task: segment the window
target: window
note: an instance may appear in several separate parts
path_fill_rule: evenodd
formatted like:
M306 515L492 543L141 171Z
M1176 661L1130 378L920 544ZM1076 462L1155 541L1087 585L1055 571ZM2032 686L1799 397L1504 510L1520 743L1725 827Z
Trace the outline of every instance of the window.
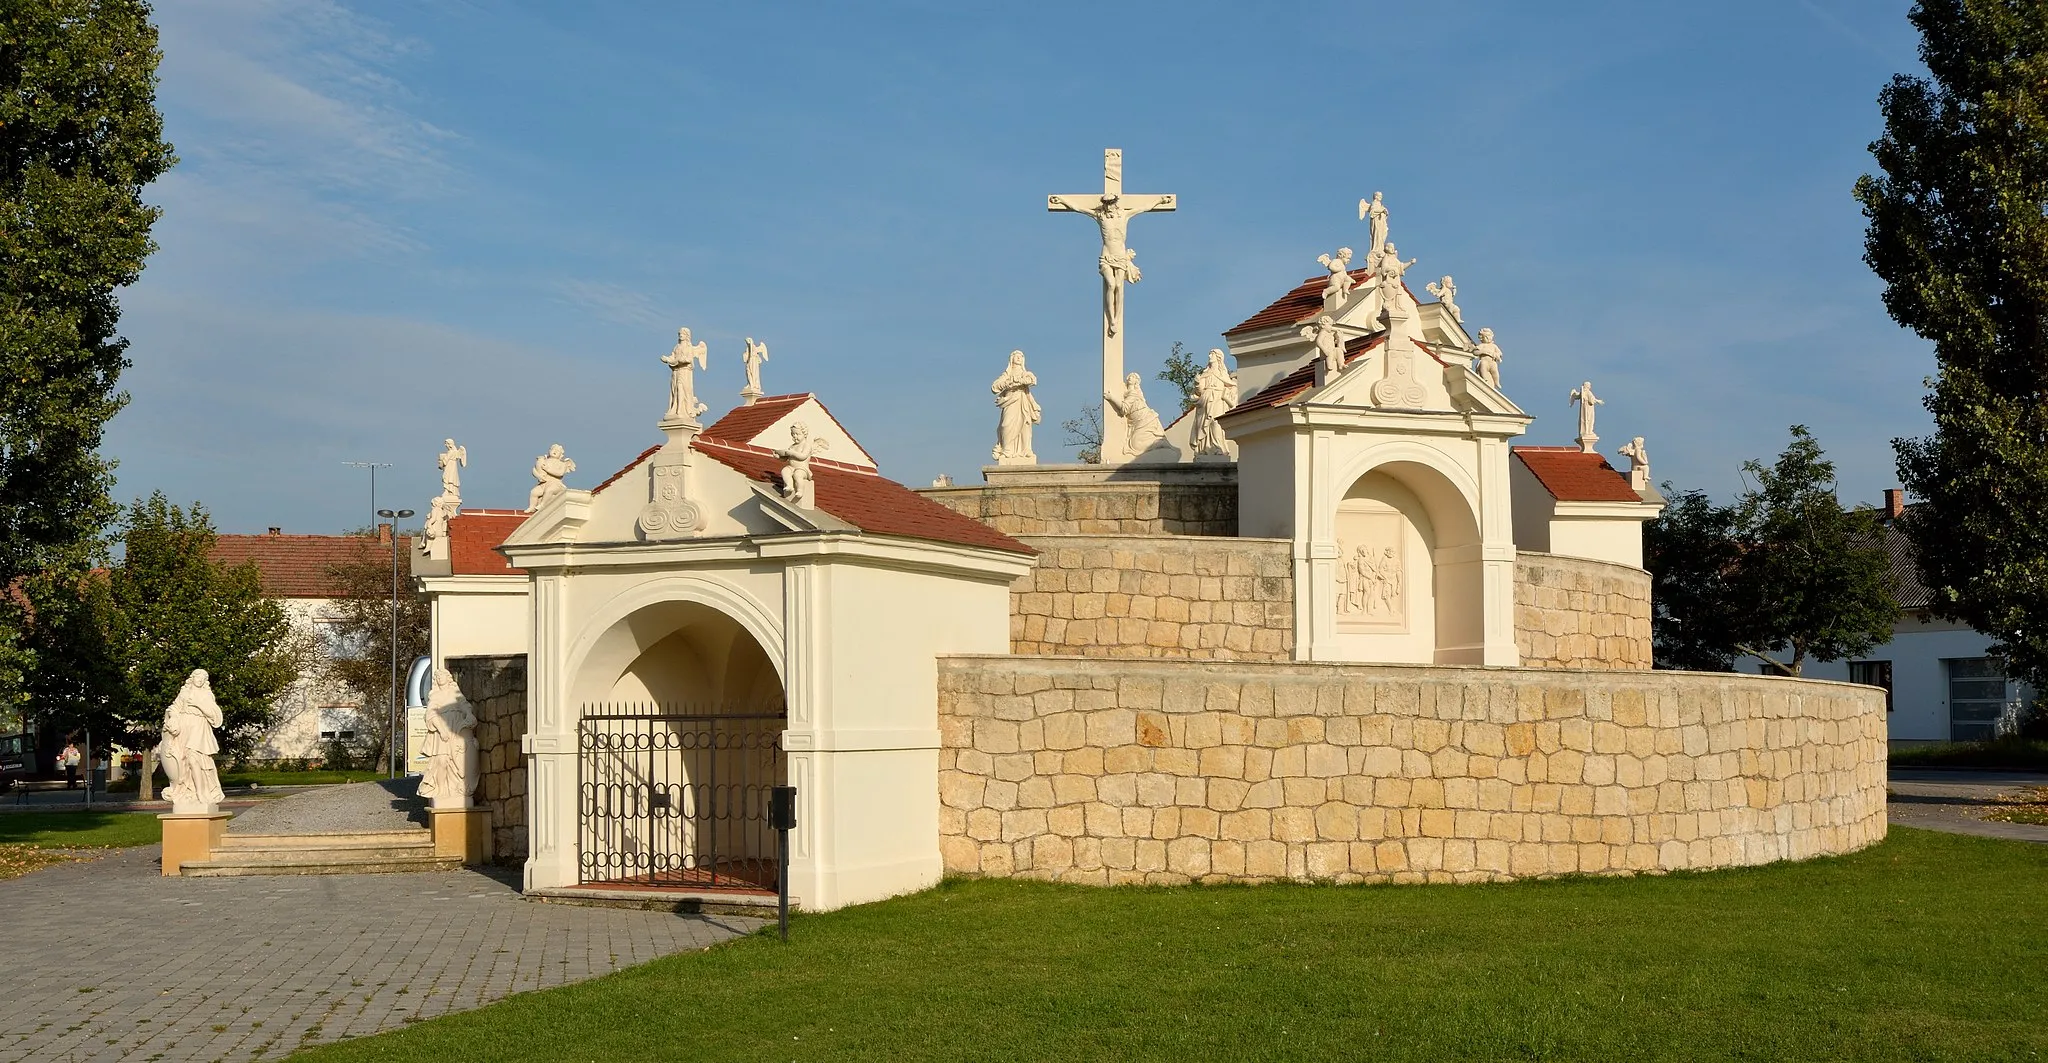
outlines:
M1893 706L1892 661L1851 661L1848 666L1849 670L1849 682L1880 687L1886 692L1886 711L1891 713Z
M339 705L341 706L322 706L319 711L319 739L328 740L339 738L347 741L356 737L357 711L353 706Z
M2008 703L2008 682L2003 670L2003 662L1989 657L1946 659L1951 740L1958 741L1988 740L1994 736Z

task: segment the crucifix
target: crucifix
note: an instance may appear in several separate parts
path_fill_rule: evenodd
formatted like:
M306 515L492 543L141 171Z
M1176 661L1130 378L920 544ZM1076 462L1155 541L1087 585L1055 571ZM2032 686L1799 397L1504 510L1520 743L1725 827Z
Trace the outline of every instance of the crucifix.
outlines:
M1103 327L1102 332L1103 394L1122 394L1124 383L1123 356L1123 299L1125 283L1137 283L1143 278L1135 262L1135 253L1126 243L1129 219L1136 214L1177 209L1174 194L1125 194L1122 189L1122 150L1111 148L1104 151L1104 187L1101 193L1049 195L1048 211L1081 213L1095 219L1100 229L1103 245L1098 267L1103 281ZM1128 458L1127 433L1110 427L1111 416L1105 411L1101 458L1103 465L1118 464Z

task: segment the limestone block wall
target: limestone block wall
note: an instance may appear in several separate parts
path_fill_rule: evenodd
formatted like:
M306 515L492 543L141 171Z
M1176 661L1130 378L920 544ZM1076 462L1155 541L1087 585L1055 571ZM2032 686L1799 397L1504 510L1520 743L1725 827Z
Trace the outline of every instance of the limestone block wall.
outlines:
M1522 551L1517 556L1515 586L1515 622L1518 647L1524 667L1579 669L1583 668L1644 669L1652 668L1651 603L1651 574L1641 569L1612 563Z
M1470 882L1572 873L1616 874L1743 865L1849 851L1877 842L1885 833L1885 725L1882 693L1867 687L1730 674L949 656L939 671L941 844L948 871L1105 884L1293 880Z
M525 655L450 657L445 662L463 695L475 706L481 776L476 801L491 810L492 862L523 862L528 855L527 782L522 741L527 729L527 671Z
M1116 471L1093 466L1071 468L1018 467L1031 475L984 485L925 489L918 493L1011 535L1056 534L1088 534L1236 536L1238 494L1231 465L1203 466L1195 472L1217 471L1213 477L1176 476L1172 479L1116 479ZM1168 467L1184 471L1191 467Z
M1011 651L1020 654L1261 660L1286 660L1293 649L1293 586L1289 543L1285 540L1152 536L1025 536L1021 539L1040 551L1038 565L1011 587Z

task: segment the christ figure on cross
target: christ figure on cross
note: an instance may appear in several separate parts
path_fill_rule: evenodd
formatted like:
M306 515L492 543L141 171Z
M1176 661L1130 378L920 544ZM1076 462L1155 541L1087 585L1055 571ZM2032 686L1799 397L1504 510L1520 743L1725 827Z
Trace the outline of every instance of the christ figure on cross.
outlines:
M1122 191L1122 158L1120 149L1106 149L1104 189L1100 195L1082 194L1052 195L1048 197L1048 211L1083 213L1095 219L1101 232L1102 250L1098 265L1103 281L1103 305L1106 336L1117 336L1121 330L1123 314L1123 289L1125 284L1138 282L1143 278L1135 262L1135 252L1126 244L1129 219L1139 213L1176 210L1173 194L1125 195Z

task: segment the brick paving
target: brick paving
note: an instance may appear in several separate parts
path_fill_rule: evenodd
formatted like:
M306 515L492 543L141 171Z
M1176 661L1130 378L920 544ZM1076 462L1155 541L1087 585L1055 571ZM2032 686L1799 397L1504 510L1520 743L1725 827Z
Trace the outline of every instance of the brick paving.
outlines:
M522 900L510 879L470 872L371 875L164 879L154 845L44 870L0 883L0 1061L241 1061L279 1058L302 1046L396 1028L409 1022L480 1006L514 993L580 981L672 953L707 947L752 930L759 920L541 904Z

